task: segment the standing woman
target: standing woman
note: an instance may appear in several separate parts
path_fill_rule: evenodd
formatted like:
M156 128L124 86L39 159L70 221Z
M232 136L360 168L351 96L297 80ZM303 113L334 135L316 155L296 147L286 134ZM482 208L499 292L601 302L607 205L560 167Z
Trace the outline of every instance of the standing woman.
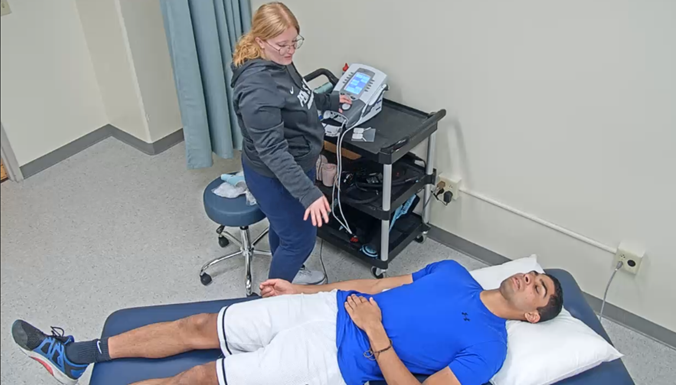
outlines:
M324 129L318 117L318 111L332 110L337 111L342 103L351 103L349 97L334 93L329 95L315 94L293 65L293 56L303 42L298 21L290 10L282 3L274 2L261 6L254 14L251 29L237 44L233 57L233 71L234 105L243 137L242 162L247 185L270 224L269 239L272 255L269 278L280 278L300 284L316 284L322 281L323 273L305 269L304 264L314 248L318 226L328 222L330 209L328 201L314 183L317 161L323 146Z

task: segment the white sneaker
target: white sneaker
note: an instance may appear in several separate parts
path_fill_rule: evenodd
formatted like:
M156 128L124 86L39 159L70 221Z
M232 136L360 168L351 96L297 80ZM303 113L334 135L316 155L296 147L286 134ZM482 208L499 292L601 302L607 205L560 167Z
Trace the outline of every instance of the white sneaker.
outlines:
M292 284L307 285L317 285L323 282L324 278L324 274L320 271L315 271L307 269L303 265L293 280Z

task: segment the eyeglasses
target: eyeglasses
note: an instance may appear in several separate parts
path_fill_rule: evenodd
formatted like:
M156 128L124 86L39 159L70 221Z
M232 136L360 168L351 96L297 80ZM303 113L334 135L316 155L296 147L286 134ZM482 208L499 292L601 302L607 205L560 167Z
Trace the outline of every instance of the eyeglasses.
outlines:
M280 55L284 55L288 54L291 49L291 48L298 49L303 45L304 39L301 35L298 35L296 39L291 42L293 43L286 45L278 45L276 46L267 41L266 42L269 46L277 51Z

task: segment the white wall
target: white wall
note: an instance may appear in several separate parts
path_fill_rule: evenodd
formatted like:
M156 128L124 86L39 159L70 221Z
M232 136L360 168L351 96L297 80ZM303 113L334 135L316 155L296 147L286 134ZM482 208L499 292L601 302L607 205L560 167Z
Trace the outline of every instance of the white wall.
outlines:
M1 97L1 119L19 165L24 165L106 124L107 120L75 3L71 1L35 0L31 1L15 1L11 3L12 14L1 17Z
M285 1L298 16L306 42L297 55L298 68L305 73L322 66L338 73L344 62L365 62L386 71L392 78L389 98L428 111L446 108L449 113L441 125L437 161L438 171L462 176L465 188L613 247L626 238L644 243L649 254L638 276L619 274L609 295L610 302L676 332L676 315L669 304L676 303L676 289L672 283L676 267L676 257L671 241L676 231L676 151L676 2L628 0L545 2L530 0L468 2L455 0L418 2L377 0L332 2L330 16L326 11L328 1ZM611 269L613 255L464 194L450 207L434 206L433 224L511 258L537 253L545 267L562 267L573 273L585 291L601 298ZM328 17L354 23L347 29L326 21ZM253 0L253 9L264 2Z
M122 16L128 39L131 54L144 109L148 119L149 135L150 142L154 142L180 129L182 125L170 56L165 33L159 0L119 0Z
M119 0L75 0L77 6L94 67L109 121L112 125L146 142L150 142L150 133L145 117L138 83L132 62L127 35L122 21Z
M158 0L75 0L59 1L36 0L12 3L12 14L2 17L2 121L19 163L23 165L65 145L108 123L146 142L154 142L176 131L182 127L170 59Z
M154 142L182 128L181 119L159 0L76 0L92 57L107 113L111 123L116 127L146 142Z

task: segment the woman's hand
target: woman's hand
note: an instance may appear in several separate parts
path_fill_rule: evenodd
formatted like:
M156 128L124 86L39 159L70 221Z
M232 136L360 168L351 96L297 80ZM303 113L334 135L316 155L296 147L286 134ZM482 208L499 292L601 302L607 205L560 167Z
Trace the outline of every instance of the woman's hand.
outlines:
M339 98L339 103L342 107L342 104L352 104L352 99L347 95L345 95L341 94ZM341 113L343 112L342 108L339 107L339 112Z
M311 217L313 226L321 227L323 223L329 223L329 218L330 206L328 200L323 196L309 206L305 212L304 217L304 221Z
M367 333L382 325L382 313L377 303L372 297L369 299L352 294L347 299L344 305L347 312L356 326Z
M298 291L293 284L285 280L279 279L269 279L264 282L260 284L261 296L265 298L269 297L292 294L298 294Z

